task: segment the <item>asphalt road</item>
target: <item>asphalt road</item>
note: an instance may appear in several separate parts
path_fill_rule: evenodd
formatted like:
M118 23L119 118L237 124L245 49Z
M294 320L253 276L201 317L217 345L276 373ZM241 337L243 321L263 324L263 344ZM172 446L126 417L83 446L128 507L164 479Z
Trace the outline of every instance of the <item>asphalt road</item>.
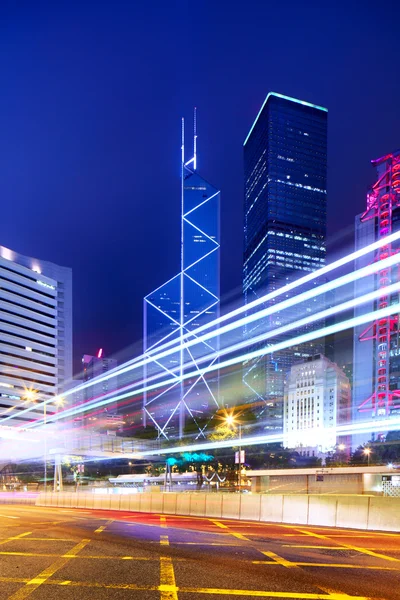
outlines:
M0 505L0 599L22 600L28 597L32 600L131 600L220 600L239 597L260 598L348 600L366 598L393 600L400 599L400 535L395 534L256 523L151 514L48 508L30 506Z

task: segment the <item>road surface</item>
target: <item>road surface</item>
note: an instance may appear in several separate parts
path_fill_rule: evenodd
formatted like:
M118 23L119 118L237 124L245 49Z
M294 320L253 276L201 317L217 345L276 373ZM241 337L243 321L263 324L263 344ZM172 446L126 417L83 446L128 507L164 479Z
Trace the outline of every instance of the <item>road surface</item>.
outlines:
M400 600L400 534L356 531L296 525L267 524L151 514L9 505L0 505L0 598L12 600L158 600L225 600L231 598L257 598L351 600L364 598Z

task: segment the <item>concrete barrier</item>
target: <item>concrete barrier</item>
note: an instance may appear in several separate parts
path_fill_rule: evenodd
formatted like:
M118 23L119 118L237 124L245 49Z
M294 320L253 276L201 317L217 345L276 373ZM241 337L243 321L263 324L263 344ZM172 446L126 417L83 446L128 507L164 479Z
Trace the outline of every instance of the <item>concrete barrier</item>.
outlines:
M261 494L260 513L260 521L266 521L273 522L282 523L283 515L283 495L273 495Z
M240 518L240 514L241 494L231 494L224 493L222 496L222 518L238 519Z
M199 493L191 495L190 514L192 516L204 516L206 513L206 494L202 493Z
M141 510L141 500L142 494L138 493L130 495L130 499L129 510L133 512L140 512Z
M308 515L308 525L323 525L329 527L336 527L337 509L337 498L330 496L309 496Z
M126 494L125 496L125 494L121 496L120 505L120 511L129 511L130 509L130 495Z
M86 501L85 505L86 509L93 509L94 505L94 494L88 493L86 493L85 496Z
M177 493L169 492L167 492L163 494L164 498L164 506L163 508L164 514L176 514L177 497Z
M106 510L122 510L136 512L201 516L217 519L224 518L256 521L332 527L400 532L400 498L390 498L373 496L347 495L332 496L316 495L285 495L255 494L249 495L221 493L138 493L130 495L77 493L56 493L48 492L39 494L36 498L36 506L91 508Z
M374 496L370 498L368 518L367 528L370 530L374 530L393 531L400 532L400 498L396 497L391 498L389 497L380 497Z
M191 494L181 493L177 495L176 514L181 515L188 515L190 514L190 510Z
M113 510L120 510L120 502L121 496L118 494L114 494L110 495L110 509Z
M163 513L163 506L164 494L160 493L151 493L151 499L150 512L155 513Z
M261 495L243 495L241 499L240 508L240 519L247 520L253 520L258 521L260 520L261 506Z
M283 510L282 523L308 524L308 508L309 496L305 495L299 495L287 496L283 495Z
M205 494L206 498L205 517L222 518L222 495L218 493Z
M338 496L337 506L336 523L336 527L344 527L362 529L367 529L370 497L366 496Z

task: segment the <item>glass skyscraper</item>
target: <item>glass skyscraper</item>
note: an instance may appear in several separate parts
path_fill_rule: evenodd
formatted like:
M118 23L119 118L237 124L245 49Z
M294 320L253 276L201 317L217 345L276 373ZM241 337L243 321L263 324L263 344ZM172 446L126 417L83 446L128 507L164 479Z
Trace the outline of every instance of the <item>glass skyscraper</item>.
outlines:
M182 436L186 427L201 437L206 418L218 407L218 377L207 378L198 370L217 362L218 338L197 344L194 332L199 326L209 323L219 316L220 292L219 288L220 274L220 192L197 173L196 138L196 129L194 135L194 154L192 159L184 161L184 135L182 131L181 200L181 257L180 272L144 298L144 354L150 359L143 372L146 380L156 377L157 382L167 382L152 394L146 394L144 398L144 423L156 427L160 437ZM164 358L151 359L167 344L179 349ZM193 377L184 378L189 371ZM177 244L177 259L179 255L179 248Z
M276 93L268 93L244 143L245 209L243 285L244 300L247 304L324 265L326 252L327 160L327 109ZM297 346L245 363L243 377L248 401L255 403L257 414L267 429L282 429L284 380L292 364L324 351L321 343ZM325 301L317 298L313 304L304 304L270 315L268 324L257 322L260 330L273 329L287 322L295 320L316 309ZM254 335L258 332L254 329L244 331L245 335ZM281 336L273 338L274 342L285 339ZM290 297L289 293L283 299Z

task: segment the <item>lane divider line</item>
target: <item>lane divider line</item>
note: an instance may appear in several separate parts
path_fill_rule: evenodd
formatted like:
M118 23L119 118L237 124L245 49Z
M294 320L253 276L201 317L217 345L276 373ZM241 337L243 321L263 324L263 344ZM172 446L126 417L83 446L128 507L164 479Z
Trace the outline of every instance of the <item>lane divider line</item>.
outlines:
M40 573L34 578L28 581L25 586L18 590L7 599L9 600L23 600L29 596L39 587L49 579L52 575L63 567L68 563L69 559L74 557L92 540L88 539L84 539L77 544L66 554L59 558L52 564Z
M96 528L95 533L99 533L103 532L106 528L106 527L110 525L115 521L113 520L108 520L105 524L101 526L97 529Z
M160 555L160 583L159 587L160 595L160 600L178 600L177 590L178 590L176 585L174 569L171 557L170 556ZM160 545L165 546L169 546L169 539L167 535L160 535Z

